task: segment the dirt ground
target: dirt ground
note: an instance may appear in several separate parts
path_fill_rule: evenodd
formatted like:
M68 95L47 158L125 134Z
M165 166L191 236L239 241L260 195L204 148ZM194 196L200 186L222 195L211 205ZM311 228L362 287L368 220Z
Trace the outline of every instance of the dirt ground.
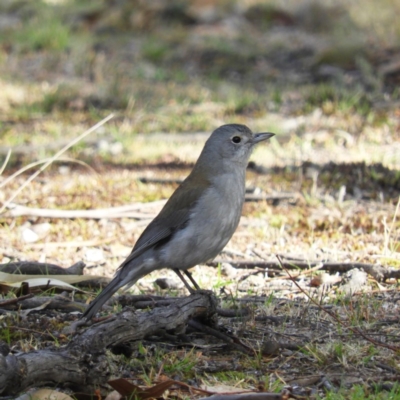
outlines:
M245 123L256 131L274 131L277 137L259 147L250 160L247 176L248 198L238 230L213 265L195 267L192 274L202 288L213 290L223 308L242 310L241 317L218 317L217 328L225 334L235 336L255 353L249 355L207 333L188 329L185 342L181 337L152 337L130 344L129 356L107 349L112 378L125 378L145 388L170 378L214 393L241 390L280 392L286 387L294 398L360 399L399 398L399 333L398 302L399 229L398 214L400 186L399 32L388 28L398 6L396 2L385 1L380 13L367 1L364 14L354 12L361 3L354 1L324 7L318 2L282 3L244 2L207 2L209 9L193 0L188 8L176 1L173 8L136 1L134 11L130 2L54 2L38 2L37 6L13 0L2 6L0 52L0 203L0 264L26 260L50 263L66 268L82 260L86 265L84 273L111 278L147 224L190 170L211 130L224 123ZM79 314L47 308L32 310L25 315L1 307L1 342L12 355L66 346L72 338L63 331ZM172 271L163 270L146 275L128 293L137 295L180 296L188 294ZM36 216L37 208L51 212L111 208L137 203L149 204L140 209L141 216L85 217ZM46 160L92 125L113 112L114 118L64 153L17 194L27 178L39 167L29 163ZM175 385L163 394L164 398L179 399L200 398L206 396ZM98 289L86 289L86 294L68 294L71 301L88 302ZM103 382L96 398L105 398L112 388ZM29 208L27 215L15 215L12 204ZM167 277L169 288L161 289L154 281ZM3 300L15 299L16 293L7 292ZM115 304L103 314L121 311ZM25 167L30 169L13 177L14 173ZM281 267L277 255L289 268ZM46 287L38 296L49 295ZM68 392L61 383L56 388Z

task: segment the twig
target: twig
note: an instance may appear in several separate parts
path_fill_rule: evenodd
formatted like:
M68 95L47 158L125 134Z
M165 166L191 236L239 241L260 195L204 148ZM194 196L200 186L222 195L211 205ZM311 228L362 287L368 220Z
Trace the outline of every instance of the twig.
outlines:
M52 248L62 248L87 247L98 246L104 244L109 243L119 238L118 234L113 236L102 239L100 239L81 241L68 241L56 242L34 243L27 243L23 246L33 249Z
M136 302L133 306L137 309L145 309L157 307L163 307L168 306L176 302L176 301L180 299L181 298L173 298L175 299L156 300L144 301L140 301Z
M155 214L154 212L140 212L140 210L153 206L158 208L165 204L166 200L160 200L148 203L136 203L128 205L106 208L83 210L65 210L53 209L31 208L12 203L7 204L6 206L9 210L8 215L15 217L20 216L31 216L51 218L86 218L91 219L114 218L124 218L147 219L154 218Z
M292 193L288 193L288 194L281 193L281 194L270 195L256 194L246 194L245 197L245 202L264 201L278 201L283 200L294 199L297 197L296 194Z
M9 161L11 154L11 150L10 148L7 152L7 154L5 159L0 169L0 176L1 176ZM1 184L0 186L1 188Z
M246 191L245 201L249 202L252 201L276 201L295 198L297 197L296 193L279 193L274 195L254 194L255 188L247 188ZM179 184L184 181L181 179L156 178L146 177L139 177L139 181L143 183L164 184Z
M0 308L6 306L16 304L21 301L34 297L34 294L32 293L26 295L11 299L0 302Z
M386 218L383 219L384 225L384 252L388 253L390 237L392 233L394 226L396 222L400 204L400 196L396 206L392 221L389 228L387 226L386 222Z
M255 356L253 355L255 354L254 350L244 344L237 338L228 336L217 330L212 328L192 319L188 321L188 325L194 329L199 330L203 332L211 335L218 338L234 347L238 350L247 354Z
M28 165L23 167L10 176L2 182L0 184L0 188L7 185L12 180L26 171L41 164L45 164L46 162L50 160L50 158L45 159L41 160L28 164ZM52 160L54 161L63 162L67 162L76 163L86 167L87 168L93 173L98 176L98 174L93 167L82 161L67 157L61 157L56 160Z
M45 336L50 339L53 339L54 341L54 336L52 335L47 331L48 332L43 332L35 330L29 328L25 328L18 326L14 326L10 325L9 328L17 331L17 332L22 330L23 331L36 334L43 336Z
M139 177L138 179L141 183L145 183L162 184L179 184L183 182L183 179L173 179L159 178L143 177Z
M256 392L240 394L216 394L206 398L202 398L198 400L287 400L292 397L290 397L290 393L286 388L280 393Z
M222 317L228 318L245 317L249 317L250 315L250 310L249 308L235 309L231 309L217 308L217 314Z
M146 219L150 219L155 216L148 213L142 213L130 211L119 211L113 208L103 209L81 210L64 210L50 209L32 208L16 205L11 203L6 207L10 209L9 214L14 217L19 216L32 216L50 218L65 218L69 219L78 218L96 219L111 218L123 218Z
M280 276L279 279L290 279L308 275L323 268L324 264L325 263L320 262L314 267L299 272L294 274L291 275L293 276L283 276L285 277ZM273 280L276 278L272 278L269 280Z

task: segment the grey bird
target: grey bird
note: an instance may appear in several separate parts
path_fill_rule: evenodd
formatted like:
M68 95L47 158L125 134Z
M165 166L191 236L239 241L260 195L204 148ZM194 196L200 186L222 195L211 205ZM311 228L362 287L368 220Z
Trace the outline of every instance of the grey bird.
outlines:
M91 303L83 314L82 319L90 320L119 288L133 285L141 278L153 271L164 268L171 268L183 279L180 271L185 272L197 289L198 287L187 270L195 266L206 262L216 257L229 241L238 226L245 197L245 174L249 158L255 145L272 137L273 133L254 133L247 126L236 124L228 124L220 127L213 132L207 141L191 173L174 192L160 212L142 233L129 256L119 267L113 279Z

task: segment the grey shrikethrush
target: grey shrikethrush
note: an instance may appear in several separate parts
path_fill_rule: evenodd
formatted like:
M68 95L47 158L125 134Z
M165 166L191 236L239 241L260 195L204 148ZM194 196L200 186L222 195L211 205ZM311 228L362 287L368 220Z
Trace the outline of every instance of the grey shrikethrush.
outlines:
M245 197L245 174L249 158L255 145L272 137L273 133L254 133L247 126L236 124L228 124L220 127L213 132L207 141L192 171L172 195L159 213L146 228L136 243L131 253L119 267L113 279L91 303L83 314L82 319L90 320L110 297L121 287L133 285L141 278L153 271L164 268L171 268L182 278L180 271L185 272L190 277L187 270L196 265L201 264L216 257L230 240L238 225Z

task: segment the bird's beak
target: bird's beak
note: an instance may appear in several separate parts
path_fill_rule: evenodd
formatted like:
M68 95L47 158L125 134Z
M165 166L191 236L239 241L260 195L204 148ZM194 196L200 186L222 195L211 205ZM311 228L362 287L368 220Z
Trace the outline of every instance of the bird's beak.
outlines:
M255 144L268 139L276 135L273 133L266 132L264 133L258 133L254 135L253 139L253 143Z

